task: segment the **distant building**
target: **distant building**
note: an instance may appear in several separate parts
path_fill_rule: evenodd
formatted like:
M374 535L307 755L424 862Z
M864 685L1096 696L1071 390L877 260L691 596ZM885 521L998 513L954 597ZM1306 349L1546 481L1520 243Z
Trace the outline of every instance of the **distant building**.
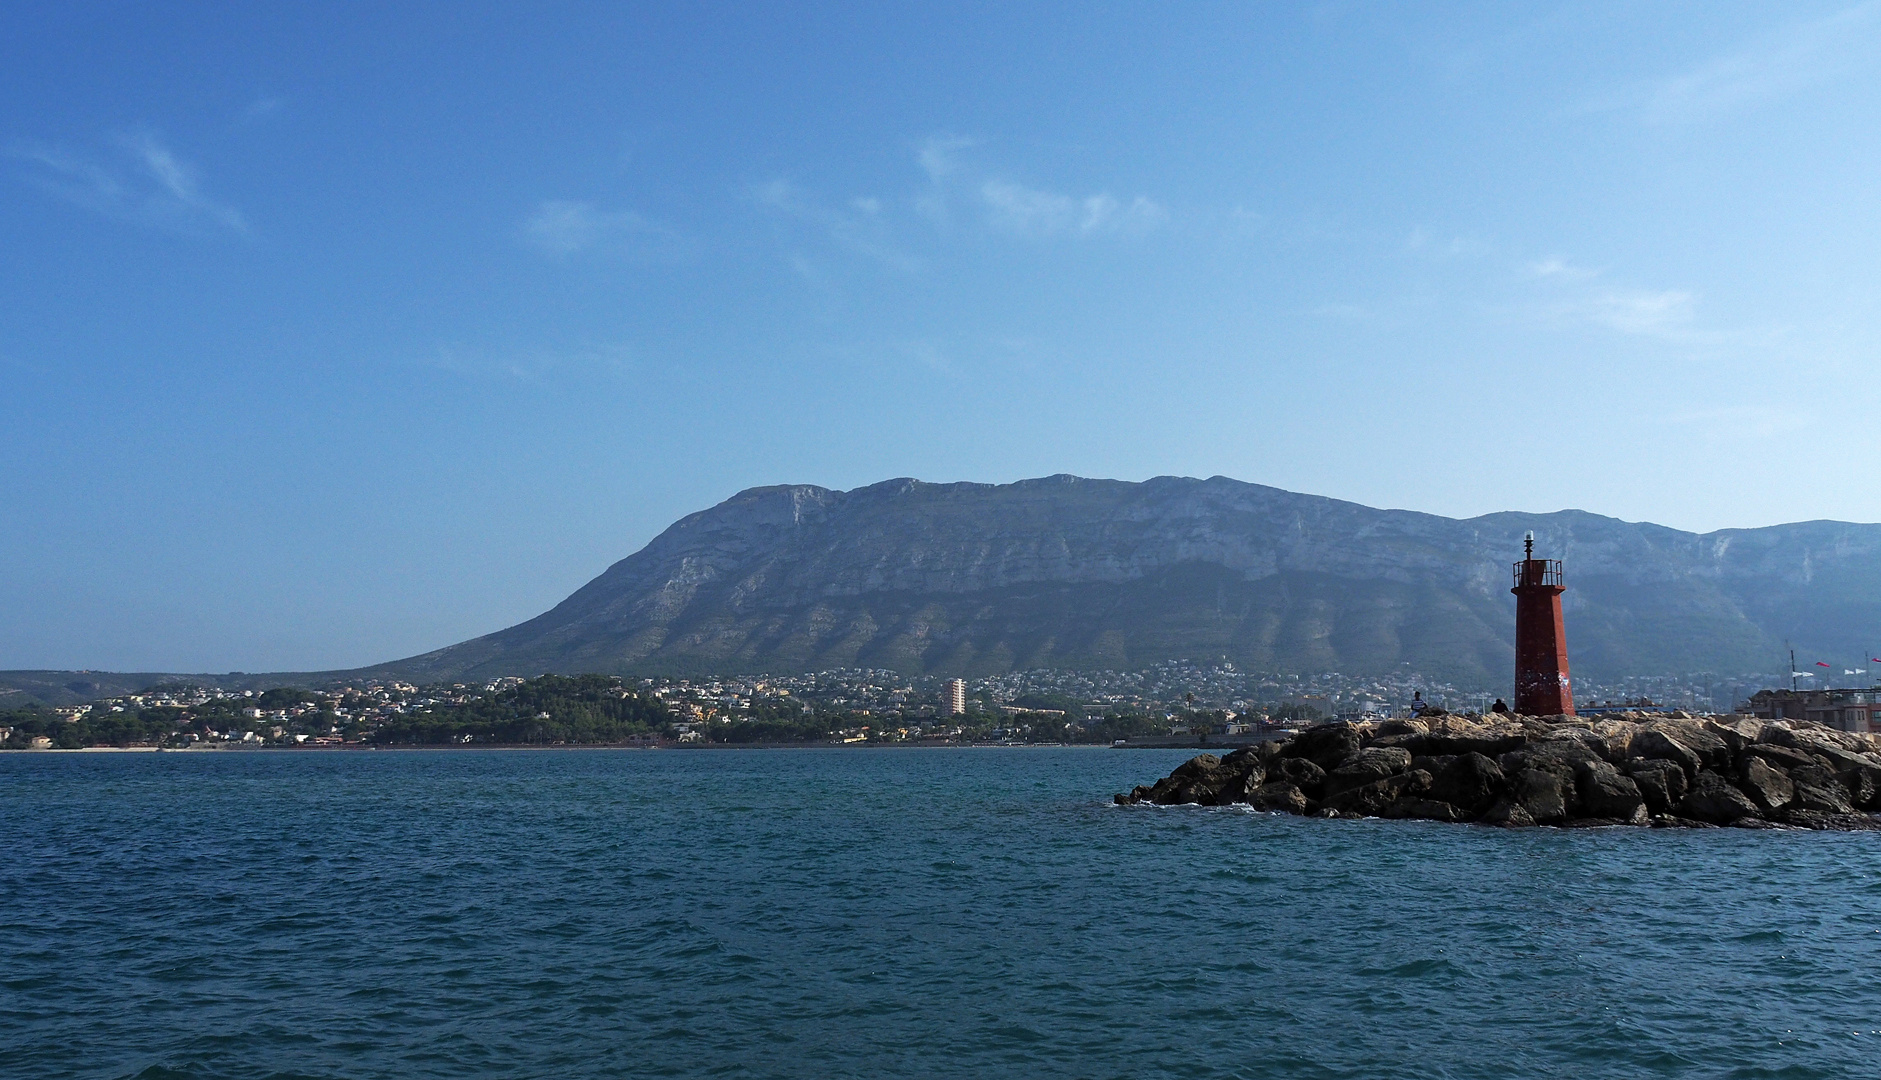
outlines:
M1799 719L1817 722L1829 727L1852 732L1881 732L1881 685L1867 690L1762 690L1753 695L1745 704L1749 712L1763 719Z
M963 715L966 711L966 685L963 679L953 679L945 682L942 693L942 712L944 716L954 716Z

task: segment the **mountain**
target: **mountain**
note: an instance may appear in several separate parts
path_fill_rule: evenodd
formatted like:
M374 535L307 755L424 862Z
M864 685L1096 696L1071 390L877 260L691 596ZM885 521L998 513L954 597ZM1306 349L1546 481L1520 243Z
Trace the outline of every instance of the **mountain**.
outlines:
M846 492L800 485L754 488L685 518L541 616L499 632L372 670L420 681L548 672L681 673L782 672L857 666L968 676L1035 667L1127 669L1170 658L1227 659L1251 670L1382 672L1401 666L1482 686L1501 685L1513 665L1510 575L1525 529L1536 532L1538 555L1565 560L1567 634L1575 672L1586 676L1775 670L1786 639L1808 653L1850 658L1881 641L1881 526L1822 521L1699 534L1568 510L1550 514L1499 513L1465 520L1367 506L1230 480L1164 477L1136 483L1062 475L1001 485L893 480Z

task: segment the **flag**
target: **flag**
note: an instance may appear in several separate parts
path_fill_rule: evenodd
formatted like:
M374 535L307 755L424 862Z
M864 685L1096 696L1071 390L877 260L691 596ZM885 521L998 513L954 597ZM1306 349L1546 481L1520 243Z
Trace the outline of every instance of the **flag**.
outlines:
M1811 672L1792 671L1792 677L1798 677L1805 678L1814 677L1815 673Z
M1864 671L1853 669L1844 669L1844 675L1856 675L1865 673Z
M1815 662L1815 666L1818 666L1827 668L1831 666L1825 662L1817 661L1819 662Z

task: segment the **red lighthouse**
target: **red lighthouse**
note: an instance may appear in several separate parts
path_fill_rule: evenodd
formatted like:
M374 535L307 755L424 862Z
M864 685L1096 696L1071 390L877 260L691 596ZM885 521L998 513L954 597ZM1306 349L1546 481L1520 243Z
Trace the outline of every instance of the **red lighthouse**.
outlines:
M1564 590L1560 561L1533 559L1533 532L1525 538L1525 559L1514 564L1514 586L1511 591L1517 597L1514 711L1528 716L1575 715L1572 695L1560 597Z

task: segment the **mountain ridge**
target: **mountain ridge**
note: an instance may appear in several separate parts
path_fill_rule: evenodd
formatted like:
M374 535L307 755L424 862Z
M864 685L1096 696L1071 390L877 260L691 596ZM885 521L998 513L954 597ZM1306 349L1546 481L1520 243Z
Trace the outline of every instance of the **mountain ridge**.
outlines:
M384 666L389 670L486 675L505 665L672 674L876 665L913 673L986 674L1017 667L1135 667L1166 659L1221 656L1249 666L1356 672L1408 664L1494 686L1512 659L1512 607L1506 579L1523 531L1535 529L1541 553L1568 561L1569 642L1579 666L1596 674L1767 668L1781 639L1881 637L1881 525L1818 521L1698 534L1571 509L1544 514L1504 511L1465 519L1365 505L1219 477L1116 481L1060 474L1001 485L898 478L844 491L809 485L756 486L682 519L542 615L496 633ZM1840 608L1817 578L1839 581Z
M346 671L242 676L240 684L370 677L447 681L550 672L649 675L780 673L862 665L915 674L982 675L1030 667L1134 669L1168 659L1230 660L1249 670L1384 672L1408 664L1421 673L1487 689L1503 686L1513 665L1510 568L1527 529L1537 533L1537 554L1565 561L1567 637L1575 672L1588 677L1777 670L1783 641L1825 656L1881 644L1881 525L1820 520L1700 534L1582 511L1496 512L1465 519L1361 504L1220 477L1123 481L1058 474L1001 485L897 478L844 491L799 483L753 487L685 516L540 615L499 631L408 658ZM0 673L0 682L62 692L61 672ZM127 679L94 672L64 682L103 686Z

